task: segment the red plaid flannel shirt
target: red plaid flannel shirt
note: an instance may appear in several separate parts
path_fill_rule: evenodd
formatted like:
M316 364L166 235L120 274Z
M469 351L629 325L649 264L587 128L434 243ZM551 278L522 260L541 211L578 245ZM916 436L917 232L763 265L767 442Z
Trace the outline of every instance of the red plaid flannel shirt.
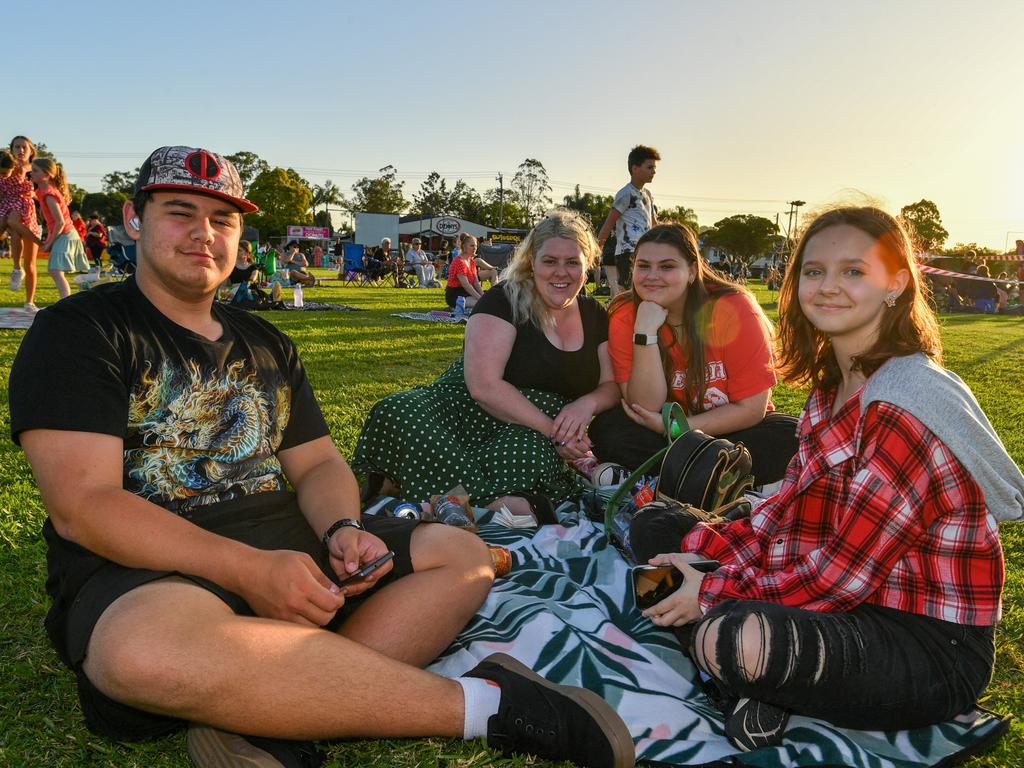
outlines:
M699 524L683 540L681 549L719 560L724 567L703 578L698 602L704 611L725 599L764 600L816 611L846 611L863 602L969 625L994 625L1000 618L1004 565L996 521L986 514L982 491L946 446L915 417L890 403L874 402L861 416L859 391L830 419L833 394L813 391L798 424L799 451L790 464L779 492L756 509L751 518L717 527Z

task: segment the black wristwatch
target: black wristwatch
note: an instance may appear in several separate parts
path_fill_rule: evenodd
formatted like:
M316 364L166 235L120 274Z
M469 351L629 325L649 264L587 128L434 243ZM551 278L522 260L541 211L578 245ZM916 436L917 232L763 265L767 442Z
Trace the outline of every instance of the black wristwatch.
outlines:
M644 334L636 333L633 337L633 345L648 346L658 345L658 338L657 334Z
M322 541L325 547L329 549L329 543L333 535L340 529L344 527L354 527L360 530L365 530L358 520L350 518L341 518L332 524L323 534Z

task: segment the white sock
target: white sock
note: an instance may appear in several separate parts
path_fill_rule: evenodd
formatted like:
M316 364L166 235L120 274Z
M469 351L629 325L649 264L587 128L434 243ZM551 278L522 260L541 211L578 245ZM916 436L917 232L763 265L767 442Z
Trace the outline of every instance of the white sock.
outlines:
M465 708L463 739L468 740L487 736L487 724L490 717L498 712L501 694L500 686L480 678L459 677L454 679L463 688Z

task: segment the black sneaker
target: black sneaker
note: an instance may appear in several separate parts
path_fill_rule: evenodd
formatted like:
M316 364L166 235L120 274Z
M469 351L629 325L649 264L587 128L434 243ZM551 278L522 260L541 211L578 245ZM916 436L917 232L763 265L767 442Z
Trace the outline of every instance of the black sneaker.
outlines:
M597 694L584 688L553 684L510 656L498 653L488 657L465 675L491 681L498 684L501 690L499 711L488 720L487 744L506 753L530 754L553 760L566 760L591 768L631 768L635 761L634 745L628 729L613 708Z
M198 724L190 724L187 735L187 746L190 759L197 768L320 768L327 757L311 741L297 741L241 735Z
M725 719L725 734L730 743L744 752L748 752L767 747L778 746L782 741L790 713L777 706L748 698L744 698L739 700L732 712Z

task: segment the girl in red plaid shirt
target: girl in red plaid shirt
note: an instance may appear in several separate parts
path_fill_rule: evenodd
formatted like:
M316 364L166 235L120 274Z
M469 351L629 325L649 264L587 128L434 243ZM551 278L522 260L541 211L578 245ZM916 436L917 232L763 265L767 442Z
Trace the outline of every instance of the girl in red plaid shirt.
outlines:
M933 724L970 713L990 678L994 657L993 629L1000 617L1004 567L996 520L1021 517L1024 480L962 380L939 366L941 350L937 324L924 295L908 237L896 219L875 208L841 208L821 215L805 232L785 278L780 298L781 366L786 380L813 386L797 429L800 445L779 491L744 520L715 525L698 522L682 510L658 512L657 526L641 511L634 520L632 540L639 559L677 567L685 577L680 590L643 613L659 626L674 627L726 715L726 736L745 751L779 743L791 712L821 718L847 728L897 730ZM688 566L688 560L715 558L722 566L706 575Z

